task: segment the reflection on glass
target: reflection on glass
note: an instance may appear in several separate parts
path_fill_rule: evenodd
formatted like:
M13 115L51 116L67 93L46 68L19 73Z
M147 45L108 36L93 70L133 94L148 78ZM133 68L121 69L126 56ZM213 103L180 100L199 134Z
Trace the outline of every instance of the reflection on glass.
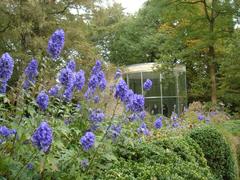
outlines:
M165 74L164 76L163 74L162 83L163 96L177 96L176 85L177 87L176 80L176 76L173 75L175 74Z
M151 99L145 99L145 110L147 110L150 114L154 115L159 114L161 114L161 98L153 98Z
M129 88L130 88L135 92L133 93L142 94L142 90L141 79L141 73L135 73L131 74L128 74L129 84Z

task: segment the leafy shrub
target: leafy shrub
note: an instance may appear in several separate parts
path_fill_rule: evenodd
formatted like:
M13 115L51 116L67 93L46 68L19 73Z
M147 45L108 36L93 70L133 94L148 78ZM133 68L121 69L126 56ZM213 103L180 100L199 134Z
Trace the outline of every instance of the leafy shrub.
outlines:
M198 143L202 150L207 161L208 166L210 167L212 172L216 177L218 179L226 179L231 180L236 179L237 173L236 166L232 152L230 146L227 142L223 135L214 128L209 126L205 126L207 127L203 127L195 129L190 133L190 137L197 143Z
M202 152L198 145L191 139L187 137L188 138L170 138L160 141L156 141L145 143L138 142L131 145L130 143L123 143L118 146L115 151L117 159L110 168L100 175L100 179L178 179L213 179L212 175Z

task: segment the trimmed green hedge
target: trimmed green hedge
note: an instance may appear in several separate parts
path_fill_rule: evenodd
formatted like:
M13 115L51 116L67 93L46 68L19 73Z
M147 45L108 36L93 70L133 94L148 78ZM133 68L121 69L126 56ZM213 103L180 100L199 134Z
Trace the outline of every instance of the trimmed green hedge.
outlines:
M214 128L209 126L208 126L196 129L194 129L190 134L190 136L201 148L207 161L208 166L210 167L212 172L218 180L219 179L233 180L237 179L237 168L235 160L232 152L230 146L226 140L223 135Z
M97 176L98 179L163 179L179 180L183 179L208 180L214 179L208 166L201 149L191 138L171 138L161 141L157 141L146 143L142 143L130 144L124 143L118 146L115 151L117 159L109 169L107 169Z

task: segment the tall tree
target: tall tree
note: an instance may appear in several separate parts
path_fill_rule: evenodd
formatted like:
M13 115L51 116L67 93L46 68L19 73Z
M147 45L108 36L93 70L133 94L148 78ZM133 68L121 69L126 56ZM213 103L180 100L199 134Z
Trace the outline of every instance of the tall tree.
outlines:
M226 49L222 47L222 42L226 39L230 38L234 32L235 21L238 16L239 8L239 0L226 1L218 0L149 0L135 18L131 17L129 24L123 23L116 35L111 47L110 56L110 60L119 62L121 58L130 63L139 61L141 62L156 61L169 64L182 63L186 64L188 69L189 88L197 87L196 80L206 88L202 88L203 97L208 97L210 93L212 103L216 105L217 99L217 82L220 60L222 54ZM190 93L195 93L190 89ZM200 79L199 75L203 76Z
M87 23L95 7L96 0L91 1L85 0L63 0L59 1L53 0L2 0L0 3L0 53L9 52L15 60L15 66L14 75L11 82L16 82L23 69L30 60L33 57L39 60L44 59L43 57L46 57L46 51L48 39L53 32L58 28L64 29L66 36L65 48L62 55L65 59L74 58L78 64L87 65L99 56L98 55L95 47L88 38L89 31L89 27Z

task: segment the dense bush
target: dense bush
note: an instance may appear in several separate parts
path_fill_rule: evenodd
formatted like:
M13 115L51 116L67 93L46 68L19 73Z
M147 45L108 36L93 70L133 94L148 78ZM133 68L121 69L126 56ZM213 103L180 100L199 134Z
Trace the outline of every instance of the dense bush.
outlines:
M237 175L236 165L234 159L230 146L225 139L222 134L215 129L215 128L208 126L204 127L195 129L190 133L190 137L197 143L198 143L202 150L207 161L208 166L210 167L212 172L216 177L218 179L223 179L232 180L236 179Z
M213 179L213 177L208 166L200 147L190 138L170 138L160 141L146 142L148 143L137 142L133 144L129 143L122 143L118 145L115 151L117 159L110 168L100 175L101 179L168 179Z

